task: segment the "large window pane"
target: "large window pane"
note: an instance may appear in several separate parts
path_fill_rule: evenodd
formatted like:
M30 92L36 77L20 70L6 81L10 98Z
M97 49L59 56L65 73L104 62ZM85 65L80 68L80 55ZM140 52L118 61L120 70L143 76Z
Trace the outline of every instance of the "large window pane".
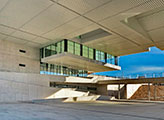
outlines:
M105 56L104 52L101 52L101 62L105 62Z
M87 46L83 46L83 56L88 58L88 47Z
M75 44L75 53L76 55L80 55L80 44L76 43Z
M100 51L98 50L96 50L96 60L100 61L101 59L100 55Z
M70 41L68 41L68 52L73 54L74 52L74 42Z
M45 57L47 57L51 55L51 47L49 46L48 45L45 49Z
M114 64L114 56L113 56L109 54L107 54L107 63Z
M62 50L61 52L63 53L64 51L64 40L62 41L61 42L62 46L61 44Z
M55 45L53 43L51 46L51 55L57 54Z
M91 48L89 48L89 58L92 59L93 59L93 49Z
M61 45L59 41L57 44L57 53L61 53Z

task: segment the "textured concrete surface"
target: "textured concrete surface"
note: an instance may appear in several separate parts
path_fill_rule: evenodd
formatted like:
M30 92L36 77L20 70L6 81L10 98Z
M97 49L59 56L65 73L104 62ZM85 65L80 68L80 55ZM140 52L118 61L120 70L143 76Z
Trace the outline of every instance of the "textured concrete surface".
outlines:
M3 120L129 120L164 120L164 113L163 115L164 108L164 104L158 103L139 103L129 102L131 103L125 102L96 102L88 103L90 102L80 103L62 103L58 101L49 100L47 101L38 101L34 103L9 103L11 104L0 103L0 119Z
M0 71L11 72L31 73L40 73L40 65L39 54L39 48L37 48L29 47L23 44L20 44L11 42L15 40L7 41L5 41L0 39ZM19 64L24 64L27 66L25 67L20 67ZM19 50L23 50L27 52L25 53L19 52Z
M64 81L65 79L65 77L60 76L46 75L23 73L5 72L0 72L0 102L9 102L20 101L24 101L36 99L44 99L48 97L53 94L59 90L60 89L56 88L49 87L49 82L52 81Z

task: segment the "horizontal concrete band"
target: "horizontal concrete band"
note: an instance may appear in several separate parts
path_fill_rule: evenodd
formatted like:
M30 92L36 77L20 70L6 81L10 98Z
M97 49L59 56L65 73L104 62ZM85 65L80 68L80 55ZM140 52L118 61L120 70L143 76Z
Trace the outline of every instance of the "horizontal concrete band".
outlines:
M81 56L75 55L67 52L63 52L65 53L62 53L54 55L44 58L41 59L42 62L44 62L52 64L62 64L62 65L76 69L80 69L90 71L99 72L106 71L121 70L121 67L119 66L107 63L105 63L95 60L91 59Z
M132 79L128 79L114 80L108 80L100 81L96 84L134 84L149 83L164 83L164 77L161 77L157 78L142 78Z
M56 84L60 84L75 85L93 85L108 84L135 84L150 83L164 83L164 77L160 77L158 78L145 78L131 79L127 79L113 80L101 80L95 83L85 83L71 82L56 82Z

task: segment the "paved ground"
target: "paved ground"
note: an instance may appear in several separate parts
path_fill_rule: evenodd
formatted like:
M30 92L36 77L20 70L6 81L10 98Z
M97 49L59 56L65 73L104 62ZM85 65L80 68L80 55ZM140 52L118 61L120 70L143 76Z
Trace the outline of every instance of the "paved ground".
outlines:
M164 104L158 103L139 103L129 102L131 103L125 102L108 102L78 103L62 103L58 101L54 101L50 100L51 101L39 101L32 103L0 103L0 120L164 120Z

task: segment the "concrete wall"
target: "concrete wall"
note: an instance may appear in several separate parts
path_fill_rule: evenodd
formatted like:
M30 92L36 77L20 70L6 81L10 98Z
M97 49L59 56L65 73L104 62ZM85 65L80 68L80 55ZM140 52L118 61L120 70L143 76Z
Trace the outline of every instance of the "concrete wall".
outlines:
M0 71L15 72L32 73L39 73L40 71L40 67L39 54L40 56L39 50L38 48L34 48L26 46L22 44L19 44L8 41L0 40ZM20 67L19 64L24 64L27 66L25 67ZM19 52L19 50L24 50L27 52L25 53Z
M107 86L108 94L108 95L113 97L118 98L118 85L109 85ZM120 98L122 99L126 99L127 97L127 85L121 84L120 87Z
M54 93L55 92L59 90L60 89L54 88L50 88L49 86L49 82L52 81L64 81L65 79L65 77L59 76L45 75L35 74L23 73L5 72L0 72L0 102L6 102L19 101L23 101L37 99L43 99L48 97Z
M107 85L97 85L97 94L99 95L103 95L108 96L108 94Z
M129 84L125 85L121 84L120 87L121 92L120 90L121 94L120 92L121 95L120 97L122 98L120 99L128 99L137 91L140 86L142 86L142 84ZM116 96L114 97L118 98L118 85L108 85L108 89L107 87L108 91L108 95L111 96Z
M54 95L49 96L48 98L52 99L55 98L64 98L75 97L88 96L88 93L86 92L78 91L77 92L75 88L63 88L61 89L53 94Z
M127 99L131 98L132 95L137 91L140 86L142 86L142 84L128 84L127 87Z

